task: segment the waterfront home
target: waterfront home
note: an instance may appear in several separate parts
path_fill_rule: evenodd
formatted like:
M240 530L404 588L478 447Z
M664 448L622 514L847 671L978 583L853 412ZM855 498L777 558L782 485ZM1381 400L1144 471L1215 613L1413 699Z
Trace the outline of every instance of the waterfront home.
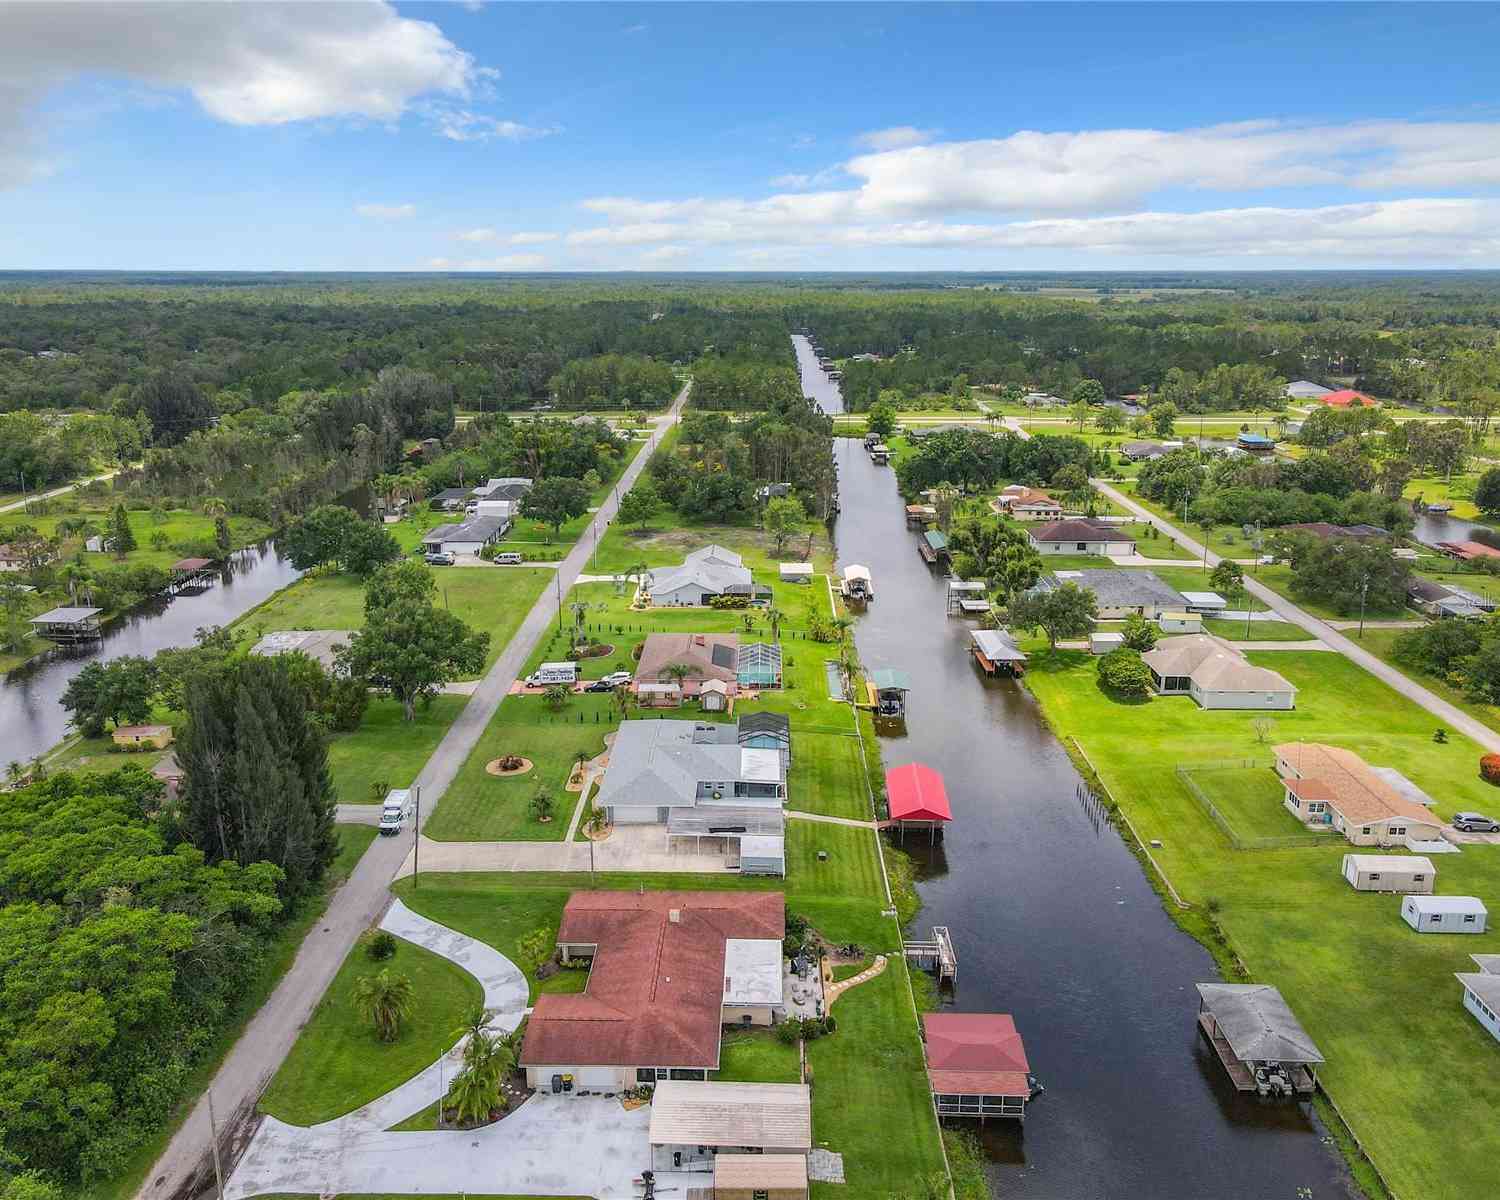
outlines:
M1030 1068L1022 1040L1011 1014L931 1012L922 1015L924 1051L933 1101L940 1116L985 1118L996 1117L1024 1120L1026 1104L1033 1092Z
M1366 407L1373 407L1378 406L1378 401L1366 394L1352 389L1342 389L1330 392L1316 398L1318 402L1333 408Z
M1102 568L1098 569L1060 571L1041 577L1027 594L1041 594L1055 590L1064 584L1071 583L1094 592L1098 620L1122 620L1134 613L1153 620L1164 612L1180 610L1186 606L1184 596L1151 571Z
M1354 752L1328 744L1296 742L1274 746L1276 772L1284 782L1284 807L1305 824L1314 827L1330 827L1343 834L1349 843L1360 846L1412 846L1416 843L1437 841L1442 838L1442 824L1431 810L1431 799L1394 768L1373 768Z
M1408 925L1419 933L1481 934L1486 931L1487 909L1479 898L1472 896L1440 896L1428 894L1407 895L1401 904L1401 917Z
M1408 583L1407 592L1409 603L1421 612L1436 618L1468 618L1481 617L1495 610L1496 604L1490 598L1454 585L1442 584L1414 575Z
M679 685L685 697L698 696L705 681L716 680L730 687L727 695L736 695L738 687L739 638L732 633L652 633L643 643L634 678L635 685L675 683Z
M1314 1067L1326 1060L1276 988L1264 984L1200 983L1196 985L1200 998L1198 1025L1208 1039L1237 1090L1268 1095L1307 1095L1316 1090Z
M1344 854L1341 866L1341 876L1357 891L1409 894L1431 894L1435 885L1436 868L1428 857L1421 855L1392 855Z
M1476 973L1455 973L1463 988L1463 1005L1496 1040L1500 1042L1500 954L1476 954L1470 956L1479 969Z
M1130 462L1137 462L1151 460L1163 457L1169 451L1165 443L1155 441L1137 440L1123 443L1120 449L1121 455Z
M755 583L749 569L744 567L741 556L721 546L711 544L689 553L678 567L652 571L646 576L645 589L653 606L705 606L719 596L741 596L753 603L770 600L770 589Z
M444 488L429 498L429 505L433 510L451 511L464 507L471 497L471 488Z
M731 862L743 836L785 838L786 765L781 750L741 745L735 725L685 720L644 719L622 721L610 752L610 762L594 804L605 811L612 826L651 825L664 827L667 847L677 838L691 838L699 849L705 839L722 849Z
M116 746L131 750L152 749L163 749L173 742L173 727L167 724L140 724L134 725L117 726L112 732L112 741Z
M804 1178L803 1190L774 1193L805 1196L806 1158L812 1147L811 1089L804 1083L695 1082L672 1077L658 1084L652 1097L649 1132L652 1167L659 1171L700 1172L740 1183L748 1179L768 1185L775 1179L785 1186L798 1177ZM769 1185L744 1191L744 1197L772 1195ZM784 1160L797 1159L803 1164L800 1177ZM714 1188L714 1200L722 1200L727 1194Z
M1460 561L1469 561L1481 558L1500 558L1500 550L1482 543L1471 541L1454 542L1450 541L1437 541L1434 546L1447 556Z
M1061 518L1063 510L1061 503L1045 491L1018 484L1012 484L1001 490L996 502L996 509L1020 520L1048 520Z
M1190 695L1203 709L1289 710L1295 707L1296 688L1278 672L1250 664L1239 651L1220 639L1207 634L1190 634L1165 638L1141 658L1151 671L1154 689L1161 695Z
M1081 518L1073 518L1048 522L1028 530L1028 540L1039 553L1045 555L1127 555L1136 553L1135 539L1117 528L1099 521Z
M559 1090L553 1079L574 1091L617 1092L640 1083L703 1078L718 1067L723 1024L771 1024L782 1005L781 941L784 935L784 895L779 892L588 891L571 894L563 910L556 941L562 963L591 960L584 991L572 994L541 994L528 1021L519 1061L532 1088Z

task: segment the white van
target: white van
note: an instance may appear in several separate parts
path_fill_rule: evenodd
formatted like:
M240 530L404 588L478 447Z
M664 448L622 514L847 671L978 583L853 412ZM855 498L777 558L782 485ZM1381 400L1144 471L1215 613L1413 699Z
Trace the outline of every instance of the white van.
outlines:
M578 664L573 661L541 663L539 667L525 682L529 687L544 687L559 684L571 684L577 681Z
M378 829L381 836L398 834L411 810L411 795L409 789L392 789L384 800Z
M523 555L518 552L503 552L495 555L493 562L499 565L521 565L524 561Z

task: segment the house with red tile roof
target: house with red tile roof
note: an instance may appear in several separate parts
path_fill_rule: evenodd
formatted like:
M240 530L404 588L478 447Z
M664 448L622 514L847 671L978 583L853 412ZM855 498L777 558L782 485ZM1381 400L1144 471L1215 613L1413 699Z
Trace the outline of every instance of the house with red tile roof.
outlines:
M1379 402L1366 394L1350 389L1343 389L1327 393L1317 398L1318 402L1334 408L1347 408L1352 406L1365 407L1372 407L1377 406Z
M581 994L541 994L528 1021L519 1060L531 1086L550 1090L556 1084L574 1091L613 1092L662 1079L701 1080L718 1067L723 1024L771 1024L783 1013L781 943L785 930L782 892L658 892L600 891L574 893L565 907L556 940L563 962L590 961L587 985Z

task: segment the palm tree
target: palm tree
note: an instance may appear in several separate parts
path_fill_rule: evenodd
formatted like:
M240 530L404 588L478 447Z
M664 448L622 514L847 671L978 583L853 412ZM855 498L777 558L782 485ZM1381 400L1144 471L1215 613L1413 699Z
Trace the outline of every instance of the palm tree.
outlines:
M505 1077L515 1068L515 1054L508 1042L495 1036L482 1027L472 1031L464 1050L464 1067L455 1078L447 1098L449 1108L461 1124L477 1124L502 1104L502 1087Z
M205 515L211 518L227 515L227 504L222 498L215 496L209 496L203 501L202 508Z
M471 1040L484 1036L487 1032L491 1014L482 1004L475 1004L465 1015L461 1023L453 1032L453 1038L457 1041L467 1038Z
M779 630L782 623L786 618L786 614L778 608L772 607L764 611L764 617L770 629L773 641L779 641Z
M650 568L644 561L637 561L627 568L625 574L627 578L632 578L636 580L638 590L645 585Z
M415 993L410 978L403 974L394 974L387 968L376 973L363 976L356 981L353 998L356 1008L362 1017L371 1023L379 1040L393 1043L399 1036L402 1022L410 1016L415 1006Z
M663 667L661 673L669 678L680 687L684 680L693 673L693 668L687 664L680 662L674 662Z
M582 641L584 636L584 619L591 607L590 603L586 601L573 601L568 605L573 618L573 643L576 645Z

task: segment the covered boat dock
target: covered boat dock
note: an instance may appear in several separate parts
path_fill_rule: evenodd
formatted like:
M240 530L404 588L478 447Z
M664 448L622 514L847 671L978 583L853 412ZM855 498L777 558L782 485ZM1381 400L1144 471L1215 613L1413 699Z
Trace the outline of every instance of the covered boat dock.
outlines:
M1309 1095L1317 1089L1314 1067L1325 1059L1275 987L1259 984L1197 983L1200 1000L1198 1024L1237 1090L1265 1095Z
M978 616L991 611L992 606L987 597L988 586L983 580L966 581L954 579L948 581L947 594L947 610L949 615Z
M945 825L953 819L952 812L942 775L924 764L910 763L890 769L886 774L887 805L889 816L888 827L900 829L903 842L906 830L926 831L934 843Z
M925 531L917 541L917 548L924 561L930 565L936 565L946 560L949 554L949 545L947 536L940 530L933 529Z
M63 645L79 644L98 640L103 636L100 619L103 609L97 607L65 606L56 608L30 619L30 623L38 636Z
M906 697L910 689L910 680L905 672L890 668L882 668L871 672L867 679L867 687L870 697L870 702L878 716L890 718L904 718Z
M864 603L872 601L874 597L872 577L868 567L861 564L849 564L844 568L841 586L841 591L846 600Z
M976 662L987 675L1019 677L1024 674L1027 655L1021 651L1008 631L1001 629L980 629L971 631L971 649Z

